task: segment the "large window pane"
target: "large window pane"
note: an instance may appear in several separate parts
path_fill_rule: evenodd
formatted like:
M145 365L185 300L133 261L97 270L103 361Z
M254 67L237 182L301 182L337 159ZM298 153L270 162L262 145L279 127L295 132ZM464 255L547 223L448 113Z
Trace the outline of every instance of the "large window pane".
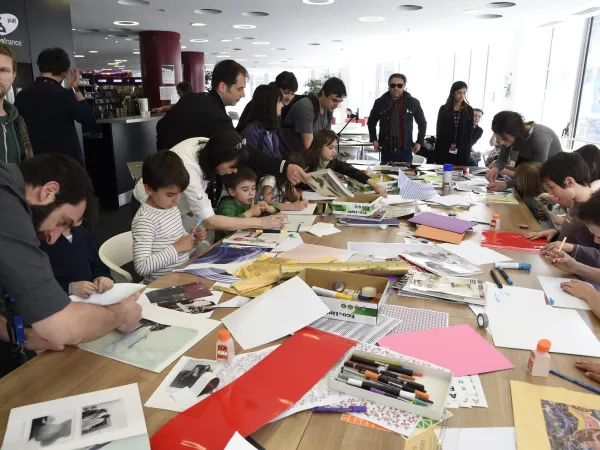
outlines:
M586 66L584 76L576 133L577 146L581 143L593 143L600 144L600 17L596 16L593 20Z

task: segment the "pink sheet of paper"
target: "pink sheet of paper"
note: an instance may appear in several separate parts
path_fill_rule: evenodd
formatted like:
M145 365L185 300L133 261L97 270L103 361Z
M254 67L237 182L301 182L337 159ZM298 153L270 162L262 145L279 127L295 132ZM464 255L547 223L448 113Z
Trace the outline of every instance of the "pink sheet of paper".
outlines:
M443 328L395 335L389 335L380 340L377 344L404 355L424 360L451 370L454 377L458 377L502 370L511 369L515 367L505 356L483 338L472 328L468 324Z

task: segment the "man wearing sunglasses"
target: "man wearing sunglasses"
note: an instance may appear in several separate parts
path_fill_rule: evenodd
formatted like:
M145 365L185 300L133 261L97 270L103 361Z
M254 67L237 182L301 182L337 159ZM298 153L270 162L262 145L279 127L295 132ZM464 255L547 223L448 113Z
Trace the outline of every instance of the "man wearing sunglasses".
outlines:
M371 141L376 151L380 151L382 164L390 162L412 162L412 154L420 151L426 133L427 123L419 101L406 92L406 77L401 74L392 74L388 81L389 91L375 101L367 122ZM413 143L413 119L418 124L418 134L416 143ZM379 137L377 137L376 128L379 122Z

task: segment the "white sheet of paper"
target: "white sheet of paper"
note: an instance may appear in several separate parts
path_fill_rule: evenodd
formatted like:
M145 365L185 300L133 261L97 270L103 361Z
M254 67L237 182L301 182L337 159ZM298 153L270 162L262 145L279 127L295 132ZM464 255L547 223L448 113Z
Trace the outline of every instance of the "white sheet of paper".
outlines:
M293 215L291 216L287 216L284 222L284 229L293 232L299 232L298 229L302 232L307 231L314 223L319 216L313 215Z
M236 431L230 440L224 450L256 450L256 448L252 445L242 436Z
M453 194L449 195L437 197L429 201L434 203L449 207L461 204L466 204L470 203L470 198L463 195Z
M337 197L324 197L315 192L309 191L303 191L302 194L302 198L306 200L313 201L326 201L333 200Z
M133 283L116 283L112 289L101 294L97 293L92 294L90 298L86 299L73 295L70 296L71 301L88 303L92 304L105 306L114 304L131 295L136 292L146 288L146 285Z
M347 261L357 252L337 248L308 244L304 243L293 250L282 253L278 256L285 258L298 260L299 263L308 263L327 256L336 258L343 262Z
M325 305L305 282L297 277L295 277L259 296L244 306L225 317L222 321L232 334L240 346L245 350L269 343L296 331L313 322L329 312L329 308Z
M382 198L382 202L388 205L403 204L410 204L415 202L415 200L407 199L403 198L402 195L398 195L398 194L393 195L389 194L387 198Z
M322 237L334 234L340 233L341 231L340 229L336 228L333 224L329 223L317 223L319 224L312 225L307 231L315 236Z
M293 238L291 237L280 244L271 251L273 253L279 253L293 250L304 243L302 237L298 234L293 234Z
M478 243L471 241L463 241L459 245L444 243L438 245L448 251L476 265L481 265L490 264L498 262L504 262L511 261L511 258L489 248L483 247Z
M587 302L572 295L564 291L559 285L563 282L574 281L571 279L542 276L538 276L541 285L547 297L550 304L555 307L563 308L587 310L591 310L591 308Z
M431 251L431 246L424 244L385 243L368 242L348 242L347 245L348 250L367 255L370 255L385 259L385 258L398 257L402 252L409 251L415 251L422 250Z
M217 308L235 308L244 306L246 304L252 300L252 298L248 297L240 296L236 296L231 299L217 305Z
M313 215L317 205L316 203L309 203L305 209L297 211L283 211L284 214L289 215Z
M442 444L442 450L480 450L485 448L485 450L517 450L515 428L511 427L500 427L496 428L452 428L436 429L435 432Z

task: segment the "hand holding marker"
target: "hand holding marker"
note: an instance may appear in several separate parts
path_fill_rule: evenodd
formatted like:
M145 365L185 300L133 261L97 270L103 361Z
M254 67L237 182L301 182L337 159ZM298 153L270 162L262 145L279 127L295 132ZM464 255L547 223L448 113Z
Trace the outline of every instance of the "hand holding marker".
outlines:
M196 225L192 228L190 232L190 236L194 237L196 232L202 223L203 219L201 218L200 217L196 223Z

